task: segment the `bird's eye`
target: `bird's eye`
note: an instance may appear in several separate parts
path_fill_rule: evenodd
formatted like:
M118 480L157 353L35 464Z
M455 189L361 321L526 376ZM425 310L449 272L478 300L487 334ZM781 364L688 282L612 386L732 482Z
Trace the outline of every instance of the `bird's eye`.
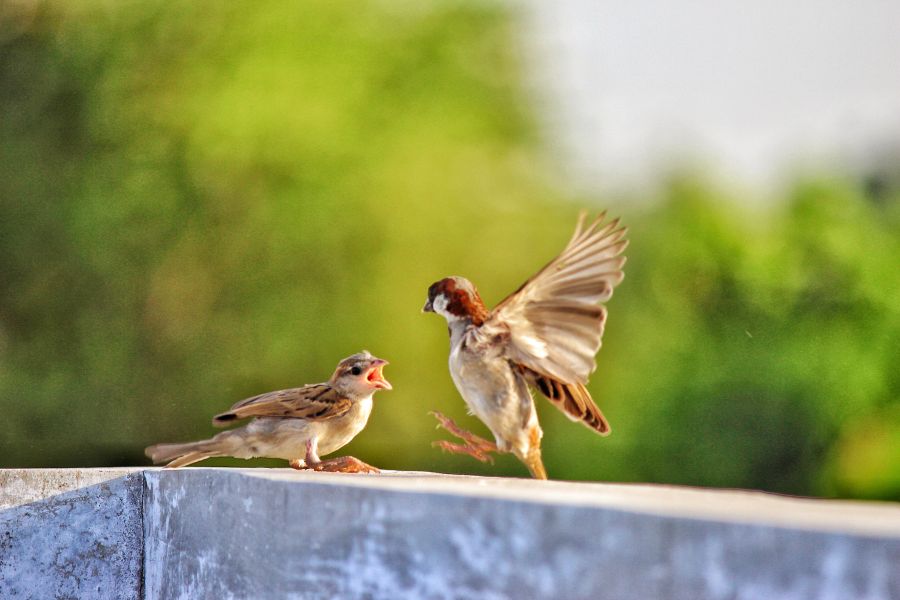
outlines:
M362 371L362 370L359 366L355 366L351 368L350 373L355 376L360 375Z

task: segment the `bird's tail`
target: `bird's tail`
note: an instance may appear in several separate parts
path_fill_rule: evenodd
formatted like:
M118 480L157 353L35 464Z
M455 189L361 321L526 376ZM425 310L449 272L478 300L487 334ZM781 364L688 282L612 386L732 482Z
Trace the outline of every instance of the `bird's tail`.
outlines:
M520 371L529 383L536 388L555 406L560 410L571 420L579 422L600 435L607 436L610 432L610 425L584 385L580 383L565 383L521 366Z
M210 457L222 455L217 449L217 445L211 440L185 443L166 443L153 445L146 448L145 453L155 464L166 463L166 468L174 468L188 465Z
M545 480L548 479L547 473L542 461L540 446L532 447L522 459L522 460L529 470L533 478Z

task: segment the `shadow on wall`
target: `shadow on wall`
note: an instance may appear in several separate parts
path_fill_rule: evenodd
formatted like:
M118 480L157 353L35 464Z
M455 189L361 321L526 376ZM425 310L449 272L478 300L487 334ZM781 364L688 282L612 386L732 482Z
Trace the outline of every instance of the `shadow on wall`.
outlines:
M0 472L0 598L82 598L113 597L126 600L142 598L143 546L142 516L143 476L140 471L79 487L86 483L109 476L106 471L4 470ZM72 488L64 492L45 497L51 490Z

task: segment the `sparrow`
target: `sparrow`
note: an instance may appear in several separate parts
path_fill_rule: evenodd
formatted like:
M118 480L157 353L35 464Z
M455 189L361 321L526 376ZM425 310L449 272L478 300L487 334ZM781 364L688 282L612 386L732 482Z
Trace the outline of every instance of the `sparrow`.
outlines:
M572 420L580 422L603 437L611 432L609 424L584 385L596 367L595 357L600 347L607 315L604 303L609 300L616 285L622 281L627 232L618 219L605 222L605 212L586 226L584 213L580 216L574 234L562 252L489 312L472 282L460 276L447 277L431 284L423 311L436 313L446 318L450 339L449 371L469 410L493 432L495 444L460 428L450 419L434 411L440 425L465 442L461 445L442 440L434 444L449 452L468 454L481 461L490 460L489 452L512 453L525 464L534 478L548 478L541 457L542 433L529 387L535 389Z
M247 418L253 419L244 426L220 433L208 440L187 443L159 444L146 448L145 453L156 464L167 462L166 467L182 467L211 457L226 456L245 459L263 457L287 459L292 468L321 471L378 472L376 468L350 456L321 461L320 455L327 455L346 445L364 428L372 410L374 393L382 389L391 390L393 386L383 377L382 368L389 363L364 351L341 360L328 382L261 394L235 403L229 411L213 417L213 426L222 427Z

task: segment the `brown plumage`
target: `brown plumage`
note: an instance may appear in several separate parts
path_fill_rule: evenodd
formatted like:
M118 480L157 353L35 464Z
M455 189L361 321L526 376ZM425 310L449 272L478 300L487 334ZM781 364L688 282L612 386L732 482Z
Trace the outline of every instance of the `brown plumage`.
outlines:
M272 417L301 418L311 420L325 420L346 414L350 409L352 401L339 392L329 383L320 383L297 388L270 392L246 399L234 404L228 412L217 415L213 418L213 425L219 427L227 426L234 421L252 417Z
M587 427L604 436L609 435L611 430L608 422L602 412L593 400L589 392L582 383L566 384L547 376L542 375L521 365L516 365L528 383L537 390L572 421L580 422Z
M561 253L490 311L486 309L474 285L463 277L448 277L432 284L424 310L439 313L447 319L451 336L450 370L457 387L473 413L486 423L493 433L499 450L512 452L527 464L534 477L547 477L540 459L541 430L526 385L532 386L572 420L578 421L601 435L609 434L609 424L585 387L589 376L596 369L595 356L601 345L607 314L604 306L623 277L626 229L616 219L606 222L604 213L587 225L583 214L570 241ZM470 448L479 444L473 438L464 438ZM484 455L483 443L476 454ZM454 444L453 451L466 451Z
M365 352L343 359L328 382L266 393L243 400L233 405L229 411L213 417L213 425L220 427L245 419L252 419L247 425L220 433L210 439L196 442L154 445L147 448L146 453L156 464L167 463L166 467L180 467L214 456L230 456L238 458L268 457L288 459L292 467L325 470L336 465L345 470L370 471L375 469L351 457L321 461L318 456L328 454L346 445L365 425L372 408L372 398L375 390L392 388L382 374L382 367L388 363Z

